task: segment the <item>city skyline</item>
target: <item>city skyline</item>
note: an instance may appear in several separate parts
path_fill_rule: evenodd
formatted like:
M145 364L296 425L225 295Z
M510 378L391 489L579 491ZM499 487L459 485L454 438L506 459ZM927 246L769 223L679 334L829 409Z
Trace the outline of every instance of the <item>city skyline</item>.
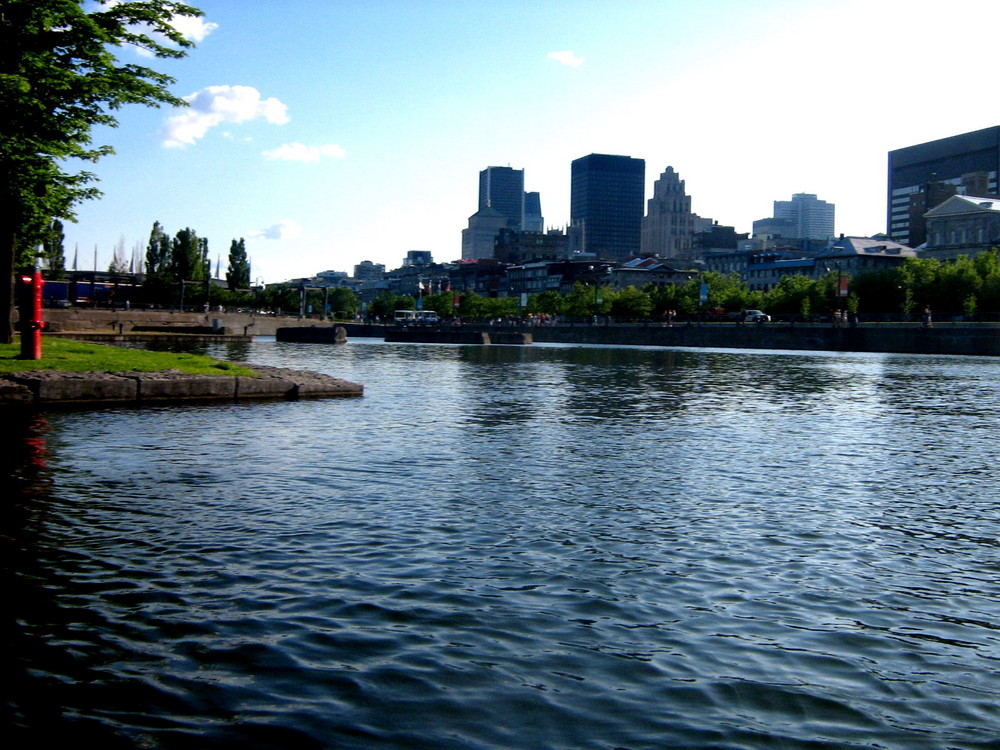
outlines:
M645 199L652 195L652 183L667 165L684 175L694 212L746 232L781 196L812 192L837 205L837 231L861 236L885 231L886 155L888 151L997 124L1000 114L974 75L956 75L950 67L989 70L1000 7L978 0L944 11L926 1L772 0L751 5L725 0L698 4L630 2L609 9L550 1L510 3L503 17L520 21L509 33L494 34L496 4L415 2L240 4L209 0L198 4L207 16L189 31L200 42L186 60L151 62L178 80L171 90L193 104L181 112L124 108L117 130L95 130L95 143L110 143L119 153L87 168L100 176L105 198L78 206L79 223L66 226L66 254L106 267L117 243L144 245L155 220L171 235L188 226L209 240L211 258L225 258L231 239L245 237L255 280L279 281L370 260L394 268L410 249L429 250L440 260L458 259L479 171L493 164L525 169L525 183L541 195L547 227L569 224L570 163L588 153L627 154L647 161ZM906 50L934 53L938 64L909 76ZM150 64L126 49L121 60Z

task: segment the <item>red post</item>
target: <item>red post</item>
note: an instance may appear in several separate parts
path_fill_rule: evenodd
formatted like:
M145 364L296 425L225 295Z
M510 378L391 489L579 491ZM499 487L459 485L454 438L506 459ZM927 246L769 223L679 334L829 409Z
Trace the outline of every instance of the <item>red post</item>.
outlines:
M20 359L37 360L42 358L41 332L43 327L42 314L43 280L40 268L36 267L19 274L17 278L18 284L20 321L21 349Z

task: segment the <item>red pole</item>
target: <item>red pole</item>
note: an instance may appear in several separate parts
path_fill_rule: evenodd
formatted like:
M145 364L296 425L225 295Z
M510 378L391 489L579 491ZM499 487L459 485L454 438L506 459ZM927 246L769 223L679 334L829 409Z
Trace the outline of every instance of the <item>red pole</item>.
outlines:
M21 350L20 359L37 360L42 359L42 309L43 281L40 269L36 266L31 271L20 274L18 280L25 298L21 311Z

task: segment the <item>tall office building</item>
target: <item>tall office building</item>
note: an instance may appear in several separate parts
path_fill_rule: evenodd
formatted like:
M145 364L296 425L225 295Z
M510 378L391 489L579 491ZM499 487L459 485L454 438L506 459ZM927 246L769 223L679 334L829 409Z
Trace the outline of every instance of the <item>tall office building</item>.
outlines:
M998 196L998 176L1000 172L1000 125L892 151L888 155L887 225L888 233L892 240L915 248L927 241L923 218L926 213L953 195L960 194L982 197Z
M515 228L520 229L523 225L525 206L524 179L524 170L519 170L508 167L488 167L479 174L479 199L478 206L480 210L490 207L514 222Z
M799 193L793 195L791 201L774 201L774 219L787 221L793 238L825 241L834 237L835 215L835 205L820 199L814 194Z
M524 218L522 224L522 229L527 232L542 232L544 229L544 221L541 208L540 195L538 192L525 192Z
M639 255L641 248L641 229L643 217L645 161L626 156L591 154L572 161L571 184L571 222L582 234L582 252L595 254L600 259L620 261Z
M691 211L691 197L686 195L685 184L670 165L653 184L653 195L647 202L646 215L642 221L641 236L641 252L645 255L657 255L667 258L687 259L693 256L693 238L695 231L695 216Z
M514 221L490 206L486 206L469 217L467 229L462 230L462 242L461 259L466 260L482 260L494 258L498 235L505 229L517 230Z

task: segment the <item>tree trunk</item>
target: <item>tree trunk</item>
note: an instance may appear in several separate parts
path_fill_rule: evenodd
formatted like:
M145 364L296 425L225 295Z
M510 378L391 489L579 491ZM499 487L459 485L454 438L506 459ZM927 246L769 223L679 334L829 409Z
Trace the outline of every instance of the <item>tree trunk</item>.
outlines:
M8 224L0 229L0 312L5 316L5 320L0 326L0 343L11 344L14 340L14 325L15 309L14 286L14 261L16 254L16 231L5 221L1 224Z

